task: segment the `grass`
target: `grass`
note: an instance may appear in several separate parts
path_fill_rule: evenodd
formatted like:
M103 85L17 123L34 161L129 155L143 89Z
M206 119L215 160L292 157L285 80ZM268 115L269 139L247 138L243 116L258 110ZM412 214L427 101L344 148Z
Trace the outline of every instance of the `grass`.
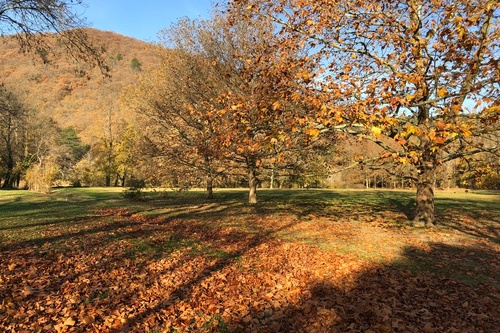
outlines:
M160 310L179 311L179 307L188 309L208 295L219 302L199 306L185 323L191 329L196 322L201 323L196 331L237 332L258 322L275 331L277 323L287 321L273 316L268 308L258 315L250 310L241 311L242 305L232 308L230 286L234 284L238 289L233 302L244 301L242 286L255 284L250 291L257 296L261 288L282 288L291 282L291 276L307 270L304 280L315 281L320 277L344 288L367 279L376 279L379 285L380 273L371 273L375 268L393 276L407 272L416 277L435 276L436 280L449 279L475 288L479 286L500 287L499 244L500 194L492 192L437 191L435 205L439 226L428 229L415 229L407 226L414 202L414 193L410 191L375 190L259 190L259 204L251 206L246 204L247 192L243 190L216 190L214 200L206 200L203 191L174 192L170 191L144 191L142 200L126 200L117 188L61 188L50 194L36 194L25 191L0 191L0 269L7 274L5 287L0 287L0 330L4 321L13 322L7 310L14 299L26 308L62 294L61 284L68 283L70 296L64 296L85 311L97 308L104 314L85 316L85 322L100 322L96 330L112 327L113 320L125 323L112 312L115 303L126 303L130 325L146 332L144 320ZM158 331L186 331L172 324L151 322L147 328L165 327ZM13 288L21 282L29 284L29 292L16 293ZM139 307L150 309L138 316L134 304L144 298L148 301ZM335 298L348 297L336 288L329 287L321 294L335 292ZM270 289L263 294L266 300L277 292ZM81 324L81 331L86 331L90 324ZM270 275L272 283L260 280ZM218 283L214 282L218 275L225 277ZM365 288L372 289L372 282L366 282ZM155 297L171 289L157 301ZM130 303L136 293L139 300ZM211 289L225 287L224 292ZM198 292L195 303L191 298ZM192 305L183 305L184 299ZM232 317L221 308L233 313ZM288 265L298 265L283 270ZM67 313L76 313L76 308Z

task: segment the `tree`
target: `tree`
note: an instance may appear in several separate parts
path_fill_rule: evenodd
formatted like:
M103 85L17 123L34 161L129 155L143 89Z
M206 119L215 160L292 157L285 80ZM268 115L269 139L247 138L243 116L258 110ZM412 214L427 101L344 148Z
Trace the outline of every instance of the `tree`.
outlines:
M319 131L344 131L372 141L385 149L380 158L393 158L401 163L414 164L416 171L414 178L417 188L414 225L429 225L435 223L433 186L437 167L448 161L482 152L498 153L499 146L498 137L483 142L481 146L475 144L475 138L496 131L499 126L500 101L498 100L500 75L498 54L500 39L499 4L493 0L468 1L464 0L329 1L325 0L233 0L230 4L228 12L234 21L251 23L264 20L274 23L278 40L273 47L279 58L274 59L263 57L249 60L253 68L274 72L281 67L300 66L304 69L298 72L301 85L289 87L289 99L302 99L317 108L306 120L314 124ZM383 138L397 142L400 148L394 149ZM295 54L295 62L290 61L288 54Z
M221 125L219 141L224 150L224 158L238 168L242 166L246 169L249 191L249 204L257 203L257 187L260 182L258 175L265 165L273 169L290 164L288 157L297 158L288 152L295 149L298 142L303 146L308 140L312 128L304 130L296 116L306 113L307 106L299 100L284 100L284 89L297 80L297 66L273 67L283 55L274 53L272 47L274 41L273 26L262 20L248 24L244 21L238 22L234 21L228 26L228 19L218 15L204 28L199 49L205 58L209 59L219 74L219 82L224 82L226 91L219 95L218 100L225 107L213 115ZM251 67L252 59L260 59L265 57L269 60L268 64L276 70L273 72ZM296 61L295 55L288 55Z
M81 181L75 173L75 168L78 162L83 159L91 147L87 144L83 144L80 137L78 135L78 131L72 127L68 127L59 131L59 136L57 144L61 147L57 157L57 163L59 166L62 180L69 180L74 185L81 185Z
M216 162L219 151L214 134L217 130L217 124L212 122L208 115L212 112L216 112L217 84L218 78L212 70L208 60L182 49L170 50L163 47L158 48L161 59L159 67L144 74L137 85L131 87L124 92L123 100L137 111L148 118L149 126L148 136L155 149L154 155L169 160L170 170L182 168L201 172L205 174L207 194L210 199L213 194L212 188L214 178L221 170L221 166ZM175 28L180 30L186 22L180 21Z
M84 5L83 0L8 0L0 2L0 34L5 35L14 35L18 40L23 50L36 52L44 62L50 62L50 53L55 43L61 44L72 57L98 66L103 73L107 73L108 69L101 56L103 50L95 46L89 41L83 28L87 24L78 12L78 8ZM58 38L47 38L55 34Z
M137 71L141 71L141 64L138 60L137 58L133 58L131 62L131 67L132 69Z
M256 203L256 189L258 184L257 171L262 165L266 157L277 157L273 147L279 142L283 142L287 136L281 125L283 118L276 117L284 107L278 102L277 86L274 81L259 81L257 72L247 80L244 76L245 59L265 51L267 39L271 36L267 26L229 26L222 15L216 13L212 19L203 21L181 20L164 33L162 46L163 60L158 68L142 78L138 91L127 94L140 97L135 107L160 127L150 138L156 142L159 153L168 157L172 162L194 168L205 173L207 181L207 193L211 196L213 179L228 167L234 170L245 167L248 177L250 203Z
M21 169L23 146L24 128L27 112L25 108L16 96L2 85L0 85L0 161L4 170L3 174L4 182L2 188L13 188L19 181Z

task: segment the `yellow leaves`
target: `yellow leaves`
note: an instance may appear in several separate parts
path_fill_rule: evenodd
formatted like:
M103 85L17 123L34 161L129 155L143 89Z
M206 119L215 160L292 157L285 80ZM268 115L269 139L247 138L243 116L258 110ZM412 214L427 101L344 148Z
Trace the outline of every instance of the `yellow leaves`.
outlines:
M243 106L243 104L241 103L237 103L239 104L232 105L231 108L234 112L235 111L242 108Z
M318 136L320 133L320 131L316 128L308 128L306 132L309 136L314 137L318 137Z
M272 105L272 109L275 111L280 108L281 108L281 103L279 101L275 101Z
M437 89L437 92L436 93L438 97L446 97L448 94L448 90L446 88L442 87L442 88Z
M326 104L322 104L320 110L322 111L320 112L326 113L328 109L327 105Z
M413 94L408 94L410 95L406 95L406 100L410 102L412 102L415 98L416 96Z
M437 120L439 121L436 121L435 125L436 129L441 130L445 129L446 125L442 120Z
M295 92L294 92L291 97L292 99L292 101L296 102L300 100L301 100L301 95L299 93Z
M470 129L467 125L468 124L461 124L460 126L460 130L462 134L464 137L468 137L472 136L472 133Z
M485 108L485 112L491 113L495 113L500 112L500 106L492 106L490 107L486 109Z
M406 132L409 134L417 134L418 132L418 127L414 126L415 125L411 125L407 128Z
M73 318L69 317L63 322L64 327L65 326L74 326L76 322L75 321Z
M457 33L458 31L458 36L461 41L464 38L466 31L463 25L462 24L458 24L456 28Z
M296 76L298 79L302 79L305 83L307 83L311 81L312 75L307 69L303 69L303 70L299 72Z
M372 126L371 131L374 134L378 136L379 135L381 135L382 131L382 129L381 128L376 126Z
M462 111L462 105L458 104L454 104L453 106L452 104L451 111L456 114L457 114Z

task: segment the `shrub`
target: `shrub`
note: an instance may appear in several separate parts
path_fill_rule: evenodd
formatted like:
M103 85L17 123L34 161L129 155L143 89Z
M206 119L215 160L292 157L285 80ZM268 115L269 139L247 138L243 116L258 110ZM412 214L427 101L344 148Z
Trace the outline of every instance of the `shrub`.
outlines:
M144 194L141 189L142 188L138 188L130 187L122 192L121 194L123 197L124 198L128 200L140 200L138 201L144 200Z
M53 184L57 177L58 172L58 168L55 164L51 162L45 163L32 165L27 171L26 176L26 180L28 189L35 192L50 193Z

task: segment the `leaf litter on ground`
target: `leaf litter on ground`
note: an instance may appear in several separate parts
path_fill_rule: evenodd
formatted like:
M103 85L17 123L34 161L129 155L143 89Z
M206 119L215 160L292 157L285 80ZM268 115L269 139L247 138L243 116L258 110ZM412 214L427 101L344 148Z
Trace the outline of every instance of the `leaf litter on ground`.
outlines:
M495 332L500 323L498 243L487 238L467 237L448 229L416 230L392 226L377 217L360 215L357 220L331 215L300 216L283 212L264 214L252 208L238 214L193 216L168 218L134 213L122 208L89 211L90 219L74 230L52 225L37 241L15 240L2 243L0 261L0 330L7 332L373 332Z

